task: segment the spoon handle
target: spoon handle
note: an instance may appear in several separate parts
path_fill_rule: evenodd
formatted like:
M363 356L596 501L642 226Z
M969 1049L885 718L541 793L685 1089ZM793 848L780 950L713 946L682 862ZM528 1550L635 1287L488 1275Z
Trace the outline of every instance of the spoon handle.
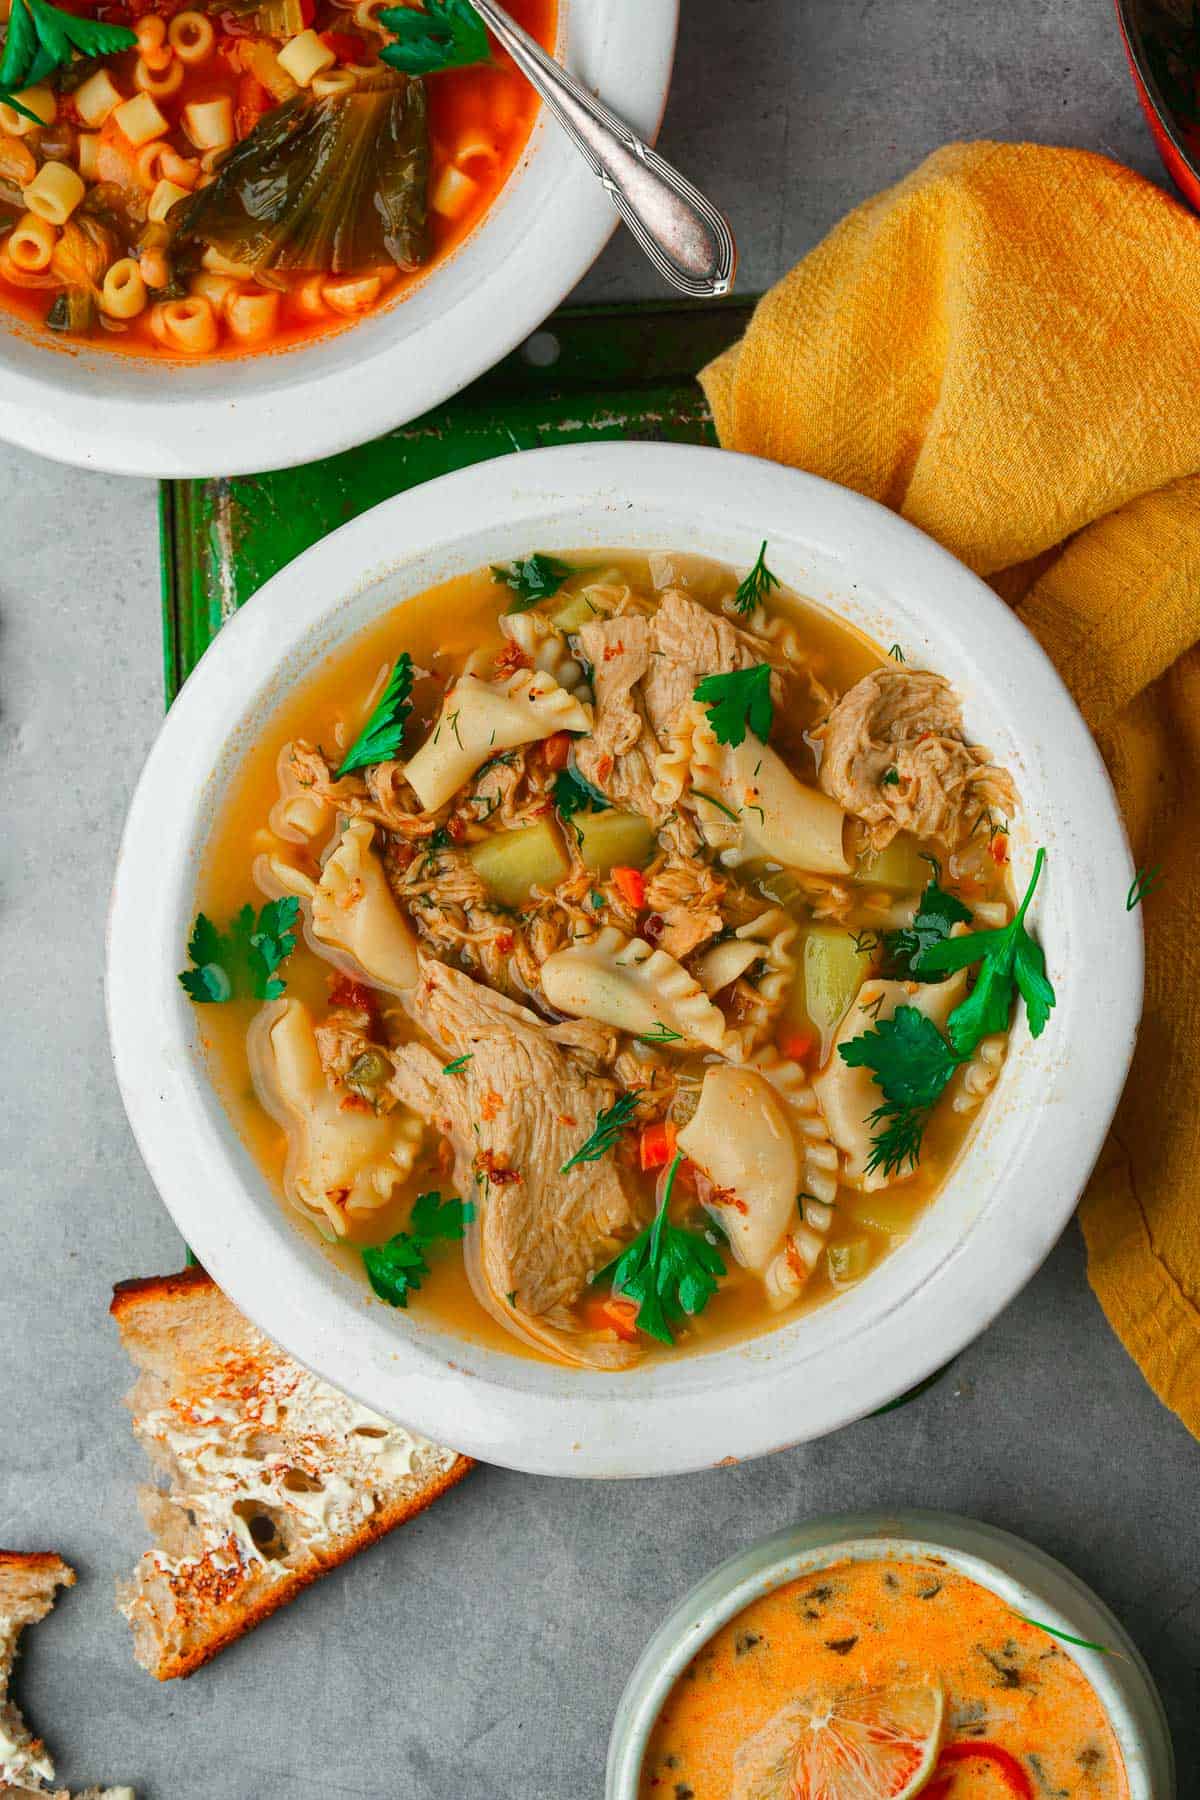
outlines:
M648 257L670 283L689 297L706 298L727 294L732 288L738 255L733 233L724 215L684 177L544 51L495 0L472 0L475 9L544 101L593 170Z

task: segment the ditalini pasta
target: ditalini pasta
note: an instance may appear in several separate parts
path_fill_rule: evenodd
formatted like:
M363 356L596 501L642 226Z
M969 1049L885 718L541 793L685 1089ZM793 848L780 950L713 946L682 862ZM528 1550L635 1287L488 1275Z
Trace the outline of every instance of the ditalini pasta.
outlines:
M203 1030L220 1088L268 1178L390 1305L420 1307L448 1330L614 1375L645 1358L726 1345L838 1298L918 1225L998 1084L1025 1005L1031 1031L1044 1029L1053 1002L1030 912L1042 860L1019 910L1008 872L1017 793L1006 771L968 737L947 684L886 656L839 621L768 581L770 548L744 578L698 556L536 548L406 602L296 685L248 755L209 843L184 987L207 1011ZM252 335L267 317L229 262L213 255L189 301ZM309 89L338 71L307 43L290 59ZM113 274L107 303L120 310L142 267ZM172 40L148 31L142 53L155 74ZM165 155L147 159L147 184L180 178ZM220 116L191 115L194 145L223 129ZM190 20L175 36L198 49L205 31ZM42 219L30 214L28 258L36 262Z
M6 30L7 95L0 103L0 301L30 321L101 347L183 360L283 348L307 342L395 301L470 234L500 192L525 149L539 103L508 60L492 56L487 35L468 7L443 55L429 30L416 48L382 0L266 0L262 5L200 8L148 0L149 10L83 0L66 8L15 0ZM557 0L511 0L515 18L550 50L557 35Z

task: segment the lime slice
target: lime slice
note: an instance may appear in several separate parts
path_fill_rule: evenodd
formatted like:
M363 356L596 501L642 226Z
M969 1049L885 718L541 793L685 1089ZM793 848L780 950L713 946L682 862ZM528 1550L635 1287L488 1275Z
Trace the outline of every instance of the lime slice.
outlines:
M928 1680L918 1684L881 1689L812 1693L790 1702L735 1753L731 1800L910 1800L926 1786L938 1761L943 1731L944 1698L940 1683Z

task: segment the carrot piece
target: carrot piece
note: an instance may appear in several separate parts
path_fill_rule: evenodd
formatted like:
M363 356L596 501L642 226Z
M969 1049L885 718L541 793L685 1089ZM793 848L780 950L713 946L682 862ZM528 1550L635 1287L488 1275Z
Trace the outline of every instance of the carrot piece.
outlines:
M590 1301L585 1310L586 1321L591 1329L612 1330L625 1341L634 1343L637 1339L637 1307L634 1302L615 1296L611 1296L603 1300Z
M639 1157L641 1170L646 1171L667 1165L675 1155L676 1145L676 1127L672 1121L665 1119L650 1123L642 1129L639 1142Z
M554 771L559 771L566 767L572 740L571 733L563 731L551 734L543 743L543 756L547 769Z
M810 1057L816 1046L815 1034L784 1025L780 1028L777 1041L781 1056L802 1064Z
M618 865L611 868L611 878L619 893L632 910L639 911L645 906L645 881L641 871L631 866Z

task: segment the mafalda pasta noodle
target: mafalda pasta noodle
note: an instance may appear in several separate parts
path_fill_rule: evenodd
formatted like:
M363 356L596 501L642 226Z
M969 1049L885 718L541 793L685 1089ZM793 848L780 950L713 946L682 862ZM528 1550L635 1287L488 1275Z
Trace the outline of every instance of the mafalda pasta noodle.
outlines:
M176 0L123 0L69 11L49 73L35 20L55 17L47 0L31 15L26 0L13 0L13 11L28 27L34 82L0 103L0 302L51 330L111 348L189 360L293 346L354 321L393 301L459 243L486 211L526 147L537 99L506 57L492 49L475 18L461 67L450 52L427 73L409 73L391 62L412 7L398 13L374 0L276 0L217 7L180 6ZM554 46L557 0L513 0L512 13L541 43Z
M622 1368L763 1332L856 1286L913 1230L991 1099L1020 1007L1040 1031L1054 997L1009 874L1008 822L1020 803L1012 780L968 734L950 686L768 581L698 558L589 551L486 568L410 600L297 684L244 758L205 858L187 988L204 1013L213 1071L239 1128L280 1196L393 1306L417 1306L455 1331L586 1368Z

